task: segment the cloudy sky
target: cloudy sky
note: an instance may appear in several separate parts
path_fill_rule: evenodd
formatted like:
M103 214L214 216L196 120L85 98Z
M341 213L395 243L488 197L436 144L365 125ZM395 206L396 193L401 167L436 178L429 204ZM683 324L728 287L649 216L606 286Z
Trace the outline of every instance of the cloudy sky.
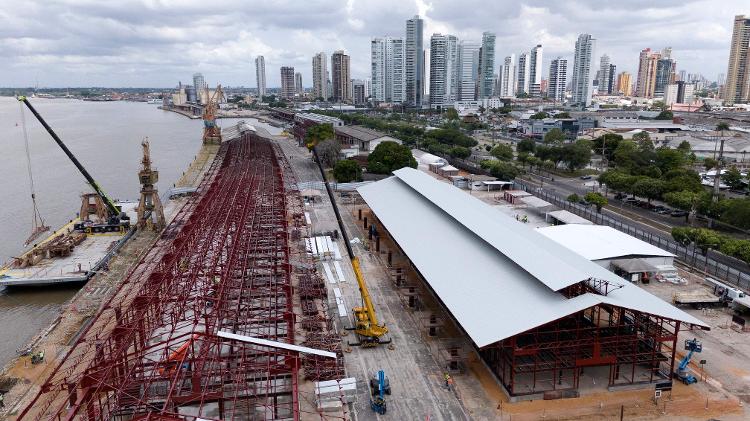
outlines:
M429 36L435 32L454 34L463 39L480 40L483 30L497 33L496 67L505 55L527 51L537 43L544 44L544 67L556 56L571 57L578 33L590 33L598 40L597 56L607 52L619 70L636 71L639 51L647 46L658 50L671 45L679 70L702 74L713 80L726 70L733 15L750 13L750 0L527 0L175 0L0 0L0 87L47 86L167 87L190 80L192 73L200 70L210 84L255 87L254 56L265 55L268 86L279 86L279 66L290 65L302 73L305 86L311 85L311 57L315 52L345 49L351 56L352 78L369 78L369 38L376 36L404 36L405 20L418 12L425 20L425 47L429 47Z

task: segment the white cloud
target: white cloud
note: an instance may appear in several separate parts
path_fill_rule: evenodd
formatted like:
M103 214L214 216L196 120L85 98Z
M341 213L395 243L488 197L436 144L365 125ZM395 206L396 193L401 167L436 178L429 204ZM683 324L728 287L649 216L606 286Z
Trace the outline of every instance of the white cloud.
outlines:
M171 86L200 70L214 84L255 86L253 59L257 54L265 55L269 85L278 85L280 66L293 65L309 85L312 55L321 50L329 55L336 49L345 49L351 56L353 78L369 77L369 38L384 35L404 36L405 20L418 13L425 18L425 47L433 32L450 33L466 39L480 40L483 30L497 33L496 64L506 55L528 50L539 42L545 46L545 65L556 56L571 57L577 34L589 33L598 39L597 56L607 52L620 70L635 70L639 50L646 47L658 50L671 45L679 69L702 73L710 78L725 72L734 14L750 14L748 0L658 0L580 0L565 2L550 0L504 1L469 0L307 0L303 2L292 0L154 0L130 1L70 0L0 0L0 84L11 86L31 86L36 78L42 86Z

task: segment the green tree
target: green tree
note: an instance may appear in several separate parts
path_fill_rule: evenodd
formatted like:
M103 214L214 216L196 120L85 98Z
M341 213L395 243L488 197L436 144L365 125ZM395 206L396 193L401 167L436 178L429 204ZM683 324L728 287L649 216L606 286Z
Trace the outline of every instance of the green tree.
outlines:
M571 171L582 168L589 164L591 157L591 142L585 139L581 139L572 144L567 144L562 147L562 159L566 164L567 168Z
M722 238L714 231L707 229L698 229L695 235L695 242L696 246L700 248L703 254L706 255L709 249L719 249L722 242Z
M544 144L561 144L564 142L565 138L564 132L558 128L553 128L547 132L544 136Z
M650 178L642 178L636 181L632 187L633 192L636 196L648 198L647 199L649 203L654 199L660 199L666 187L666 182L662 180Z
M516 144L516 151L520 153L524 152L533 153L535 152L536 148L536 143L534 140L530 139L523 139Z
M665 111L661 111L655 118L657 120L673 120L674 117L672 111L666 110Z
M617 168L630 172L637 166L638 160L638 146L636 142L628 140L624 140L619 142L613 154L613 160Z
M729 224L745 229L750 228L750 199L747 198L743 199L736 199L728 200L727 208L723 211L722 219Z
M471 150L467 148L459 146L455 146L455 147L450 148L449 152L448 152L451 157L456 158L464 159L468 158L471 154Z
M405 167L417 168L417 164L416 160L413 156L408 146L402 145L392 141L384 141L377 145L368 157L368 172L382 174L389 174L398 169Z
M737 167L733 165L728 169L726 171L721 177L723 182L729 186L730 188L739 190L743 188L742 178L742 174L737 168Z
M717 160L713 158L704 158L703 163L704 167L707 171L718 166L718 160Z
M574 193L573 193L568 196L567 196L566 200L573 203L577 203L580 202L580 197L578 194Z
M343 183L354 181L359 181L362 177L362 168L355 160L346 159L337 162L334 167L333 174L336 180Z
M446 119L451 120L458 120L459 118L458 112L453 108L448 108L446 111L445 115Z
M508 161L513 159L513 148L509 145L503 144L499 144L493 148L490 152L490 154L499 160L504 161Z
M608 200L604 196L597 192L588 192L584 197L584 201L594 204L596 208L598 213L601 213L602 208L608 204Z
M694 241L695 235L695 229L690 227L673 227L671 231L671 235L676 242L686 247Z
M594 149L598 154L602 154L603 150L603 155L606 160L612 162L614 159L614 152L621 141L623 141L623 137L620 135L612 133L608 133L604 135L599 137L594 140Z
M504 181L509 181L515 178L519 173L518 168L509 162L502 161L498 161L493 163L489 170L492 176Z
M699 193L687 190L665 193L663 196L665 201L671 206L689 212L686 216L686 222L689 222L689 217L691 213L695 212L695 211L700 199Z
M570 114L567 112L561 112L554 115L554 118L559 119L567 119L571 118Z
M692 150L690 143L686 140L684 140L678 145L677 150L683 152L686 156L690 154Z
M632 140L636 142L636 143L640 143L646 141L651 141L650 134L646 131L644 130L637 133L632 136Z
M534 114L529 118L532 119L544 119L549 117L549 114L545 112L541 111Z
M667 110L667 107L664 101L657 100L652 103L652 109L655 109L659 111L663 112Z
M328 123L324 123L322 124L317 124L312 126L307 129L305 137L305 142L308 149L311 150L319 143L327 139L334 139L334 130L332 124Z
M686 162L686 157L680 151L665 147L661 147L656 150L655 160L656 165L661 169L662 173L666 173L672 170L683 168Z

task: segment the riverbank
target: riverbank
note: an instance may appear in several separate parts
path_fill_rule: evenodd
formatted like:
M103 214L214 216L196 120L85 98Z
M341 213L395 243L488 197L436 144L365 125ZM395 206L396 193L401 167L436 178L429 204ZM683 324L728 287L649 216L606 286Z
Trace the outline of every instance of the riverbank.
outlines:
M137 230L133 237L110 262L108 271L97 274L62 307L58 316L50 325L37 334L28 347L33 349L33 353L44 352L44 362L32 365L30 356L19 356L5 365L0 375L0 392L4 392L5 407L0 412L4 419L13 419L39 390L51 373L59 364L81 334L86 330L91 319L103 304L109 300L127 274L159 238L159 233L146 230ZM175 184L182 187L198 186L215 158L220 145L203 145L193 161ZM165 215L168 225L189 198L179 198L165 203Z

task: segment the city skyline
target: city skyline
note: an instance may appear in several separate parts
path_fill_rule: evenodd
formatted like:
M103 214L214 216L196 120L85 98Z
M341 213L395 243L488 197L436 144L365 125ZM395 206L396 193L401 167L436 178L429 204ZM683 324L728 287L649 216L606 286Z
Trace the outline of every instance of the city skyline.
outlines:
M0 48L5 58L0 67L2 85L13 87L38 86L170 87L180 80L186 82L195 71L203 73L208 84L256 87L254 57L264 55L268 87L280 87L279 70L282 66L296 67L310 88L312 79L310 57L321 50L329 54L344 49L351 58L351 78L362 79L370 76L370 42L373 37L404 36L404 21L417 14L424 20L423 45L427 47L432 33L453 34L460 40L481 41L483 31L496 33L495 73L504 57L540 44L544 46L543 75L554 57L560 56L572 62L575 41L580 33L589 33L598 40L597 55L607 54L619 70L637 74L639 52L645 48L672 47L679 69L702 74L712 81L726 71L734 15L750 13L750 6L738 0L716 4L706 1L649 3L639 0L609 4L587 0L571 5L548 1L482 3L469 0L457 8L449 1L380 2L322 1L311 11L278 1L272 4L223 0L220 7L190 0L171 7L148 3L118 3L56 2L52 4L28 2L11 6L6 0L0 0L0 4L7 3L0 38ZM429 63L429 49L425 48L425 63Z

